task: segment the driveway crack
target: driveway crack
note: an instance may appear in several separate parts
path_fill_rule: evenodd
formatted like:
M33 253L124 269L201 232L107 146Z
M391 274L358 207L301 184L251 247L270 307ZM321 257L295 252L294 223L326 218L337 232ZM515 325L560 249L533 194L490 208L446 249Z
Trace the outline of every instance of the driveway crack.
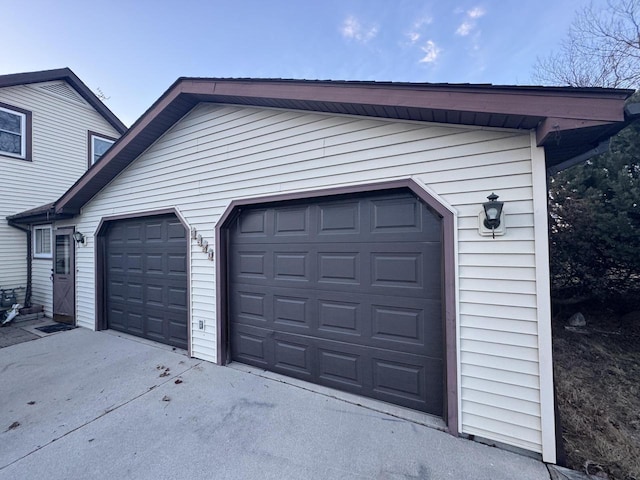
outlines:
M45 448L55 442L89 425L111 413L123 407L172 381L189 371L201 365L203 362L199 362L172 376L165 377L163 381L150 387L141 393L117 405L113 406L113 405L103 410L101 414L72 429L42 445L37 446L35 449L27 453L5 465L0 466L0 471L12 465Z

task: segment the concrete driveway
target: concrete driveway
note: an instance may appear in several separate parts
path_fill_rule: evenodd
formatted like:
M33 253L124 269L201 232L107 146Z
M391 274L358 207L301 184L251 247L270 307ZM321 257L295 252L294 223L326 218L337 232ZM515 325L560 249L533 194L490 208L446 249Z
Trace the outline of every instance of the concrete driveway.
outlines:
M451 436L442 432L324 395L246 372L189 358L182 352L106 332L93 332L81 328L0 349L0 479L182 479L404 479L545 480L550 478L545 465L533 459Z

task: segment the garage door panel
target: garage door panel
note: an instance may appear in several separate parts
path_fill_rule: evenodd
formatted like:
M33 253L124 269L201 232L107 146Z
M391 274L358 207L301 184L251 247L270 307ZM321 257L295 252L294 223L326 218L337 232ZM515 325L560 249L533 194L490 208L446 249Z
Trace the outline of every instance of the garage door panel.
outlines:
M160 221L156 222L149 222L144 225L144 239L148 244L154 243L158 243L163 242L163 223Z
M356 195L325 201L298 202L243 210L230 227L229 276L229 295L230 337L232 359L301 379L440 415L443 411L443 394L442 224L441 219L408 192L383 193Z
M350 244L312 245L308 244L262 245L260 250L248 245L234 246L233 257L230 268L230 282L260 285L266 281L271 285L302 289L315 288L323 290L339 289L355 293L361 292L363 288L376 294L385 294L392 288L395 295L431 298L441 298L441 264L440 245L429 242L418 244L372 244L362 243Z
M136 333L141 334L143 331L143 327L142 316L139 310L133 310L125 308L123 305L114 305L109 310L109 314L111 322L110 327L118 330L126 330L136 334Z
M187 260L186 255L182 254L167 254L167 273L170 275L174 274L182 276L187 274Z
M153 275L154 273L162 275L165 273L165 264L164 266L165 256L161 252L154 254L145 254L144 259L147 268L143 271L147 275Z
M318 226L319 236L326 235L359 234L361 225L360 218L361 214L360 209L361 205L360 202L355 201L351 202L340 202L329 204L320 204L318 207Z
M142 243L143 235L143 226L139 224L127 224L125 228L124 234L124 238L125 242L129 243L140 244Z
M167 289L167 303L169 309L177 309L186 313L188 304L187 305L188 298L187 289L180 285L172 286L174 285L169 285Z
M313 380L314 375L313 369L312 355L313 346L305 339L297 342L289 337L280 334L276 334L272 340L266 340L273 345L273 370L303 379Z
M357 336L361 335L362 329L362 304L350 301L346 301L342 299L330 299L326 298L318 298L318 331L325 332L329 336L333 334L352 336Z
M293 207L276 210L274 214L274 235L277 237L292 236L296 237L303 236L307 236L311 234L310 229L310 207L304 206L302 207Z
M244 325L232 325L231 346L235 359L242 362L267 369L273 362L273 356L271 352L271 343L268 337L273 334L271 330Z
M155 285L147 284L145 287L146 301L147 305L151 306L162 307L164 306L165 290L163 286L159 285Z
M249 237L254 239L266 236L267 218L266 220L267 211L265 210L254 209L249 212L247 212L237 219L235 229L239 238Z
M236 245L254 244L258 238L266 244L275 243L349 243L362 241L367 242L414 242L419 241L440 242L442 235L441 225L439 217L431 213L425 205L416 202L412 195L402 195L394 199L370 201L365 199L345 206L338 202L320 203L308 206L280 207L270 210L243 212L230 228ZM407 207L412 211L408 212L404 211ZM246 214L253 217L245 219Z
M325 385L349 390L354 393L362 393L363 387L360 382L364 376L362 369L362 362L360 357L350 351L341 352L319 348L317 357L318 361L319 378Z
M411 357L407 356L403 357L395 355L389 355L390 351L377 354L373 361L374 390L378 398L389 402L403 405L414 409L426 411L435 415L442 416L444 400L442 372L443 364L440 360L427 358L421 363L413 362Z
M431 413L440 415L442 411L441 368L440 362L405 353L385 351L317 338L306 338L302 336L283 332L271 332L266 329L242 325L235 333L232 347L236 350L234 358L281 374L358 394L364 395L423 411L429 408ZM428 406L426 399L427 390L438 399Z
M182 315L178 315L174 316L169 316L169 337L182 342L185 344L188 342L188 337L187 333L188 331L187 326Z
M405 242L425 241L430 242L440 242L441 236L441 223L438 216L430 214L426 205L415 201L415 197L409 197L372 200L371 217L371 237L376 241L394 241L398 239Z
M241 323L262 325L267 322L267 318L271 313L271 306L272 296L254 289L247 289L240 287L233 292L230 304L230 310L233 316L238 318Z
M187 348L188 327L187 251L186 230L174 215L116 221L108 226L105 239L106 251L107 327L182 348Z
M167 241L174 241L178 243L183 243L186 238L186 231L183 225L178 221L172 221L168 220L167 223Z
M115 305L109 309L108 314L112 325L116 328L125 328L127 323L125 313L122 309L120 309Z
M312 281L311 272L311 256L308 251L296 250L294 247L285 251L273 251L274 279L287 281L304 282Z
M434 300L383 295L372 296L367 294L333 291L293 289L263 285L231 284L232 294L230 305L230 316L237 323L269 328L279 331L319 336L338 341L390 349L402 349L410 353L425 354L425 348L431 355L438 356L442 353L442 335L441 300Z
M253 249L249 250L239 250L234 252L235 259L232 263L233 268L231 273L234 278L245 279L256 278L262 280L267 279L267 264L270 259L266 251L257 251Z
M313 328L312 322L311 301L308 297L274 295L273 303L274 307L273 317L274 324L287 325L291 326L297 329L310 330Z
M152 314L147 311L145 321L146 333L149 338L160 340L166 338L166 333L164 329L165 322L163 316L156 316Z
M360 286L362 277L360 255L358 252L325 252L318 252L318 282L326 284Z

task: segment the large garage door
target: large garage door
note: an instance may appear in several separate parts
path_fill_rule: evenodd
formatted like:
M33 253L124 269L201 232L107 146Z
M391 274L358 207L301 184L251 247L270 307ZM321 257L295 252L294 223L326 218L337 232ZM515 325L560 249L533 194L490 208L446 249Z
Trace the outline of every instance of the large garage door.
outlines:
M329 200L250 208L242 211L229 229L229 302L231 359L323 385L386 401L442 416L444 400L443 385L442 220L407 190L333 198Z
M178 347L187 349L187 245L186 230L174 214L123 220L111 223L107 229L105 241L106 255L106 302L107 324L109 328Z

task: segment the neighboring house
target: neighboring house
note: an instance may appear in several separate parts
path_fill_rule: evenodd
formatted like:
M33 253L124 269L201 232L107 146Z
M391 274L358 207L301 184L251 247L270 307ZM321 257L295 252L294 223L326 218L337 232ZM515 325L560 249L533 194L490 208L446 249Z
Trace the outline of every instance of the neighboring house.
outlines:
M109 328L187 349L192 356L221 364L235 361L414 410L411 418L436 424L450 432L532 452L550 463L556 458L547 231L547 172L587 159L625 125L624 100L632 93L624 90L345 82L181 78L137 121L103 158L52 206L57 230L84 234L77 246L75 286L77 324L92 329ZM494 232L484 226L483 204L494 191L504 203L501 226ZM13 219L28 225L34 216L27 211Z
M46 208L41 210L42 214L27 233L8 224L6 217L54 201L64 193L87 169L126 129L118 119L81 81L70 69L61 69L0 76L0 167L2 184L0 196L0 289L20 288L17 292L19 302L43 305L47 315L52 315L52 299L51 276L53 249L52 227Z

